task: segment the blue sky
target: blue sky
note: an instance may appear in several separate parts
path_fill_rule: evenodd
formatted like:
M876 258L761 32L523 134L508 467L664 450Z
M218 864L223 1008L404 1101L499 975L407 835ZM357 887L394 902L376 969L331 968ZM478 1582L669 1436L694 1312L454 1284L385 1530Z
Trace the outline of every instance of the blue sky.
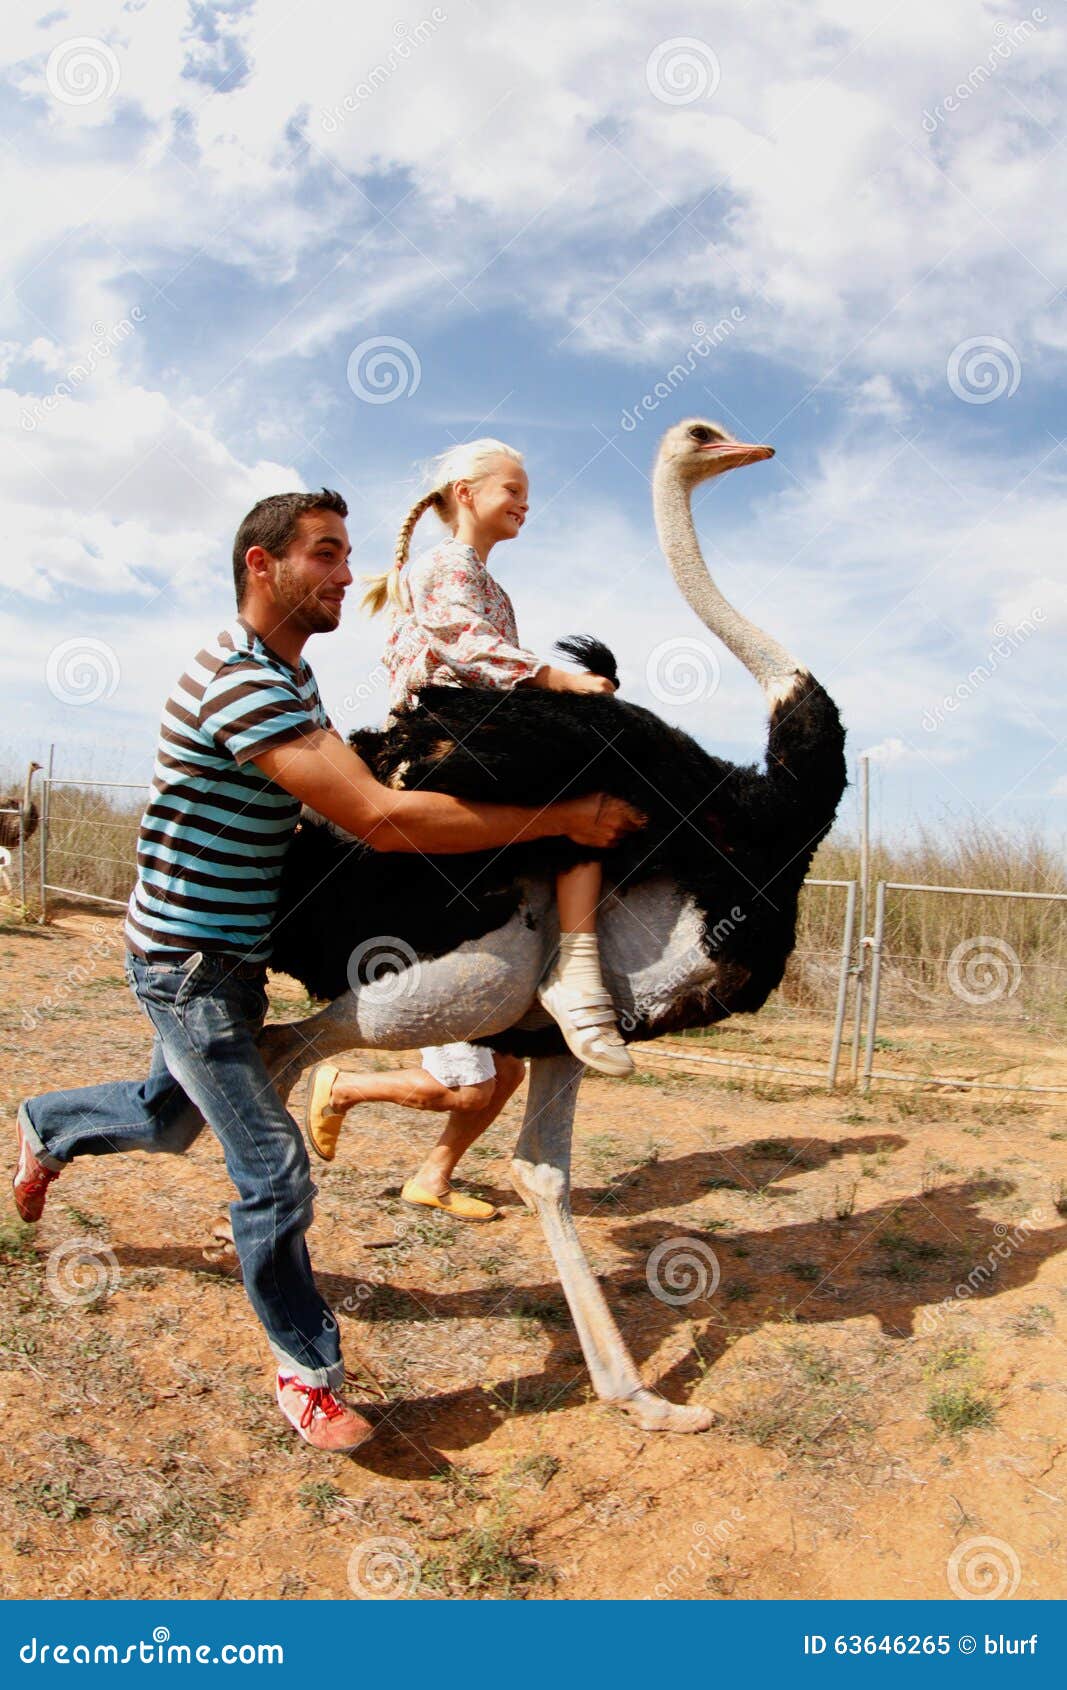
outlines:
M882 827L975 814L1063 833L1067 820L1063 408L1067 259L1062 116L1067 32L1051 4L1007 15L982 0L821 0L693 7L446 0L441 6L362 5L351 17L325 0L255 0L221 6L82 0L74 7L14 4L5 15L0 115L7 168L0 362L5 534L0 593L5 721L0 758L9 768L56 741L59 773L146 774L161 701L186 654L230 615L230 538L246 508L267 492L325 483L345 492L357 566L383 568L425 457L459 439L492 432L528 454L532 520L492 561L515 598L522 638L544 652L566 631L596 631L618 650L627 696L654 706L726 756L758 756L764 731L759 690L724 652L714 685L708 636L675 592L652 530L648 472L663 428L700 413L778 451L697 494L697 526L721 588L811 666L842 705L853 753L874 752ZM345 727L380 719L386 705L374 672L382 633L349 606L341 631L308 647L333 715ZM359 347L386 341L397 356L385 404L361 396ZM663 651L689 653L697 670L665 671Z

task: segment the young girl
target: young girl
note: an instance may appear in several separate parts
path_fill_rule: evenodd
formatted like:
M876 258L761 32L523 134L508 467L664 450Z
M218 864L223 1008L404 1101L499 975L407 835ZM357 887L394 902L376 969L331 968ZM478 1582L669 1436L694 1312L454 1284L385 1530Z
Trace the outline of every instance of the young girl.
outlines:
M528 510L528 482L520 452L492 438L452 448L435 460L430 490L413 505L400 530L392 569L370 580L364 603L373 615L389 606L393 614L384 655L393 709L406 706L422 687L444 685L510 688L531 686L584 694L614 692L610 680L552 667L518 644L514 612L508 595L486 568L493 545L518 536ZM491 1218L492 1206L450 1192L449 1181L458 1157L486 1128L518 1080L510 1075L500 1103L483 1110L481 1094L505 1083L489 1049L462 1043L422 1050L423 1071L341 1077L331 1065L323 1063L311 1075L306 1123L314 1148L331 1160L346 1110L356 1103L381 1098L432 1109L459 1107L437 1098L442 1088L478 1090L479 1114L448 1148L443 1137L434 1154L448 1150L447 1166L424 1167L401 1193L407 1201L444 1207L469 1219ZM601 864L596 861L562 870L556 881L561 933L558 960L537 993L542 1004L556 1020L571 1051L589 1066L612 1077L629 1075L634 1065L617 1028L614 1006L601 978L596 923L602 880ZM451 531L451 538L407 562L411 537L419 518L431 507Z

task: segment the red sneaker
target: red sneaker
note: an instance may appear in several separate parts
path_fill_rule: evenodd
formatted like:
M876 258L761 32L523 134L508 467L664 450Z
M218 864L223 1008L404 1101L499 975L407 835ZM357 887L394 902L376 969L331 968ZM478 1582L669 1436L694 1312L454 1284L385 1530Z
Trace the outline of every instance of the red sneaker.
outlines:
M278 1374L276 1392L278 1404L286 1418L302 1438L314 1447L331 1452L342 1453L354 1450L373 1435L373 1427L328 1387L310 1387L292 1375L288 1377Z
M45 1204L48 1187L59 1175L59 1171L46 1168L39 1160L24 1135L20 1110L16 1123L18 1138L18 1162L12 1183L15 1204L21 1218L28 1223L36 1223L41 1217Z

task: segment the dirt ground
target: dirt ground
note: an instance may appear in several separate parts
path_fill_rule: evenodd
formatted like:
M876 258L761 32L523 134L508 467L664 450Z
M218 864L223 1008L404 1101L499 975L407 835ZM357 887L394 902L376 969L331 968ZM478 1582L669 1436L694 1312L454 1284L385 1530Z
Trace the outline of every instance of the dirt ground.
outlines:
M826 1028L768 1019L728 1026L673 1061L652 1046L633 1082L585 1081L576 1130L574 1206L587 1251L645 1379L670 1398L706 1403L718 1416L712 1431L691 1438L647 1435L596 1402L537 1221L523 1209L506 1176L523 1093L465 1162L468 1188L499 1203L505 1218L481 1228L405 1207L398 1189L434 1132L434 1118L376 1106L350 1116L335 1164L315 1170L320 1190L310 1246L322 1287L341 1319L349 1366L361 1359L385 1385L386 1400L365 1399L379 1433L352 1458L325 1457L297 1441L273 1406L271 1362L232 1264L210 1237L230 1197L217 1145L207 1133L185 1158L87 1157L62 1175L38 1229L23 1228L9 1205L0 1233L0 1403L5 1423L0 1596L261 1597L801 1598L1067 1595L1067 1445L1063 1334L1067 1317L1067 1134L1062 1099L884 1083L870 1099L810 1082L687 1060L748 1047L761 1064L801 1065ZM118 918L68 911L45 930L2 925L1 1108L9 1136L22 1095L141 1073L150 1032L123 983ZM963 1025L896 1028L878 1063L1067 1084L1064 1048L982 1024L980 1013ZM667 1302L649 1290L650 1253L688 1240ZM280 976L272 982L273 1014L285 1020L308 1010L298 988ZM349 1066L385 1066L382 1058L356 1053Z

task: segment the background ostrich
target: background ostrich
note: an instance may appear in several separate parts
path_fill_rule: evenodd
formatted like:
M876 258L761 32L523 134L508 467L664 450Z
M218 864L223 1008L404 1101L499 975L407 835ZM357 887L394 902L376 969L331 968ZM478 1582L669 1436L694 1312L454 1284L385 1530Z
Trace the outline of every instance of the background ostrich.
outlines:
M33 776L43 766L32 760L28 767L23 794L13 793L0 797L0 811L21 810L21 815L7 813L0 815L0 847L13 851L19 846L20 837L28 841L36 831L38 824L38 811L31 794Z
M671 428L661 443L654 475L654 512L663 549L684 597L703 622L738 656L762 687L772 714L764 768L740 767L714 757L648 711L612 698L433 688L385 734L357 733L351 740L383 778L408 788L421 784L465 796L531 803L599 788L627 797L649 815L649 828L606 857L608 894L599 922L605 976L629 1038L642 1039L757 1009L779 982L795 940L797 897L815 849L831 825L845 782L843 733L834 703L804 667L727 603L709 576L696 536L689 502L695 485L728 469L773 456L771 448L737 443L718 425L695 418ZM557 937L548 871L576 850L564 842L460 858L390 858L344 842L325 824L307 823L295 838L287 864L273 963L335 1003L301 1023L270 1028L262 1035L265 1058L281 1084L291 1083L308 1062L352 1047L405 1048L472 1038L534 1057L526 1113L511 1171L518 1191L541 1218L598 1396L626 1407L645 1429L699 1430L711 1423L704 1409L668 1403L643 1386L585 1258L571 1218L568 1193L571 1128L581 1068L533 997ZM605 648L588 639L569 648L604 673L613 661Z

